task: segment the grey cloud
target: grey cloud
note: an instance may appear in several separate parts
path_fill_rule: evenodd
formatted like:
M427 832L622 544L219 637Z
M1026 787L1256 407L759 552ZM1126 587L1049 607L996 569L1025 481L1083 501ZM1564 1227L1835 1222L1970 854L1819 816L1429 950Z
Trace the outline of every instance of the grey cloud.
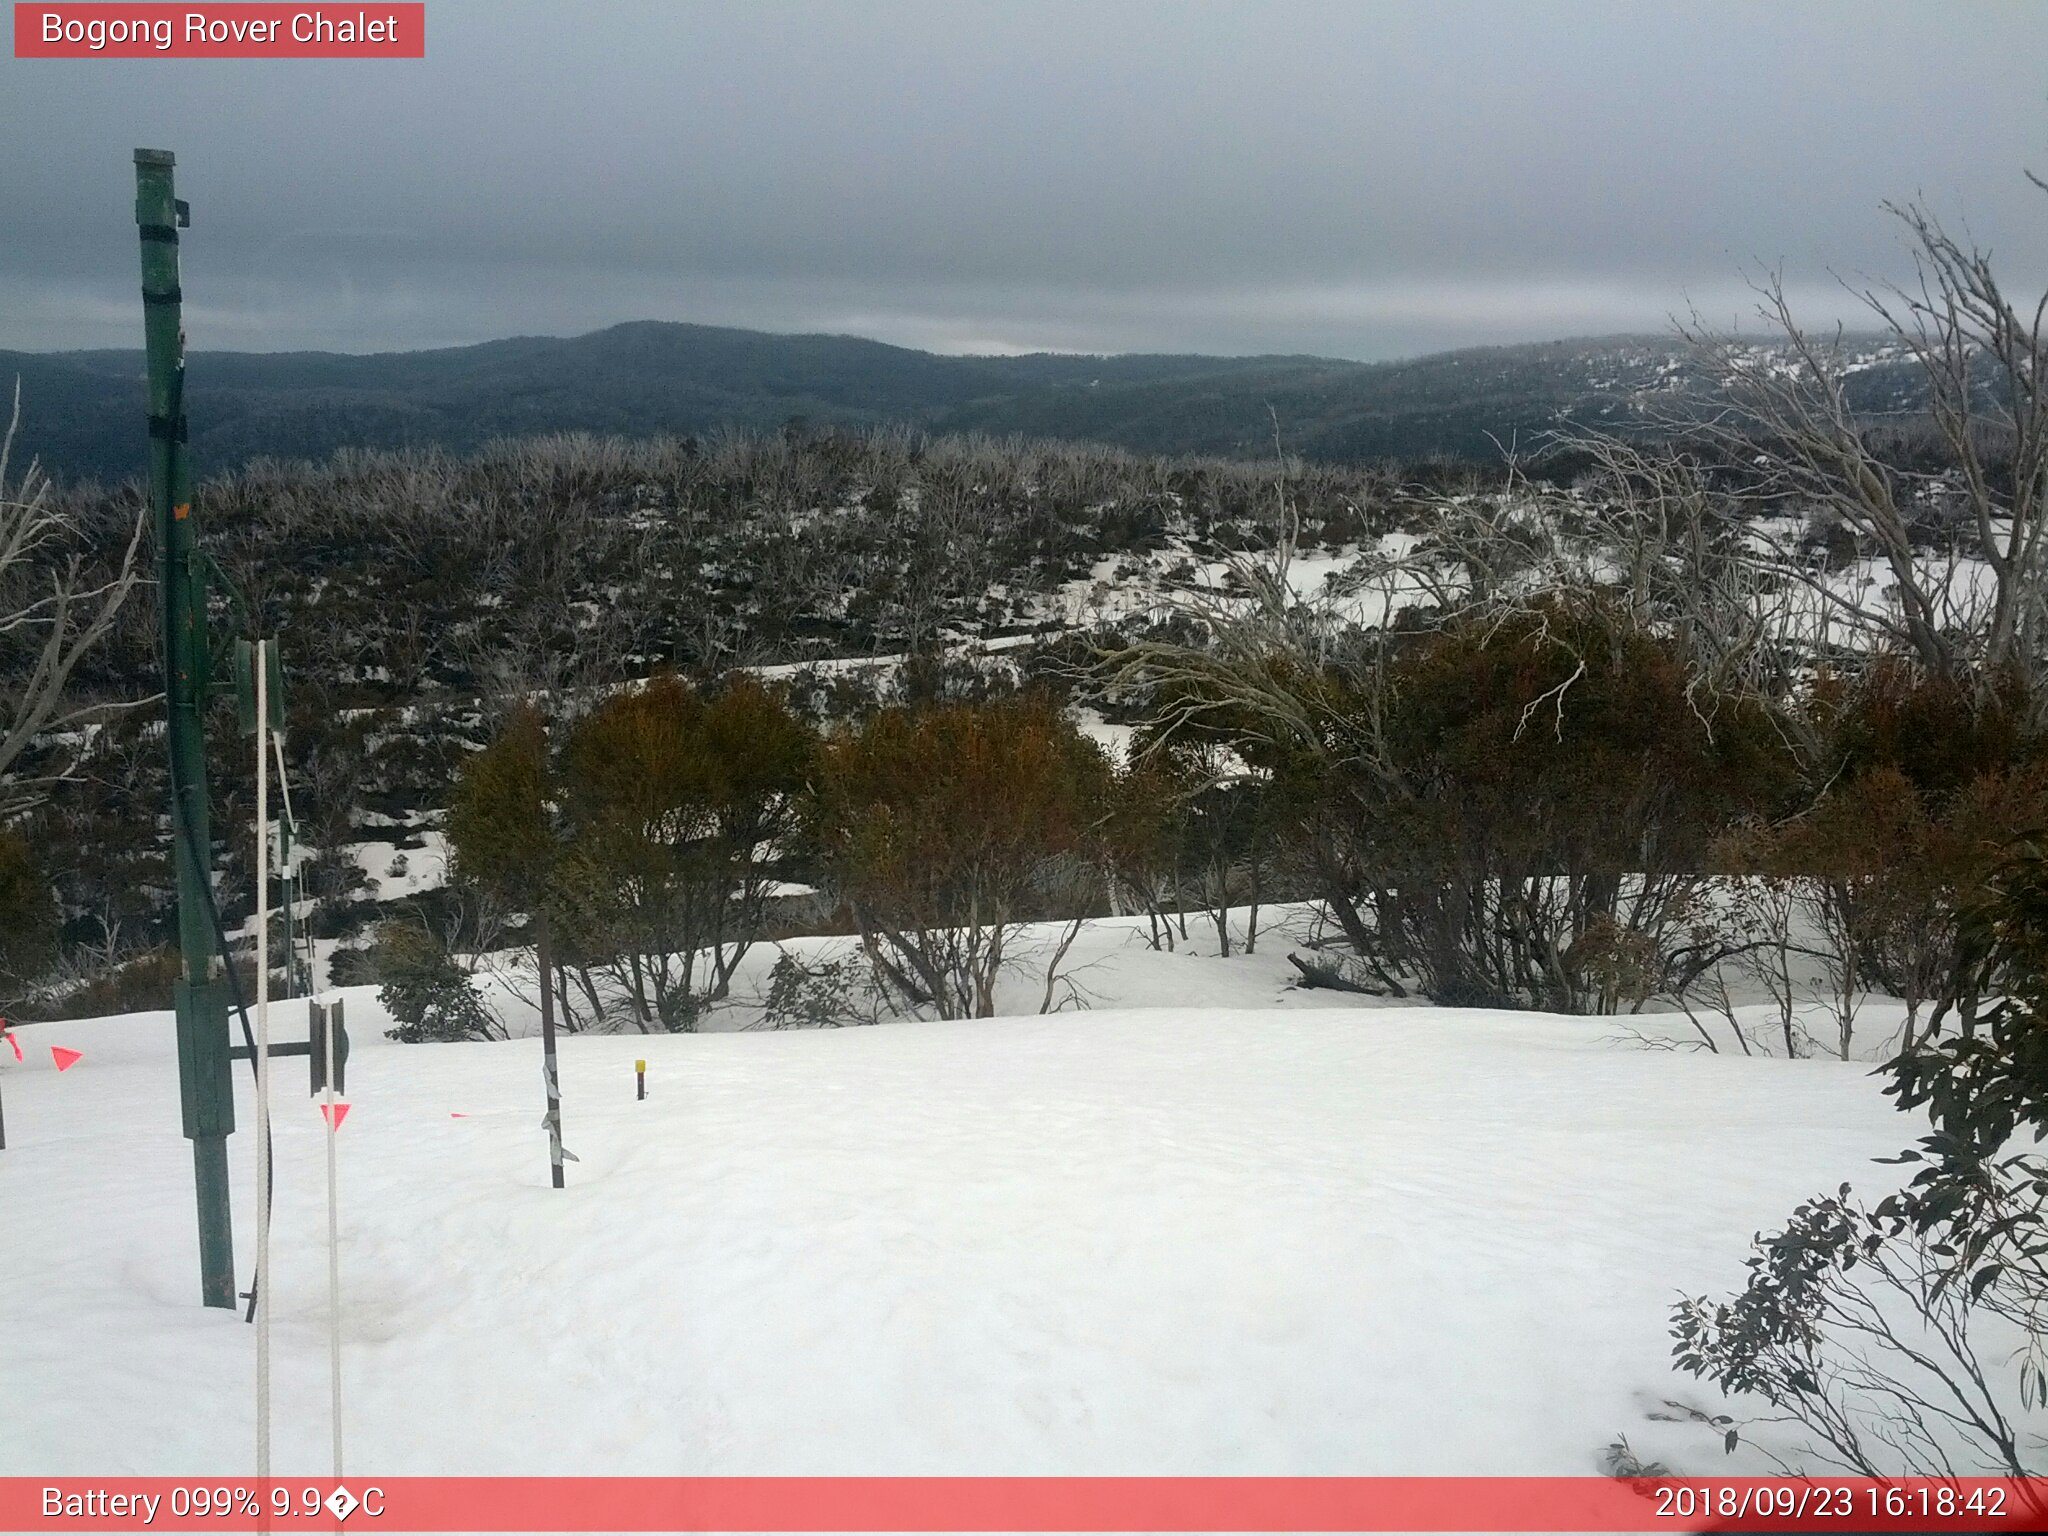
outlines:
M2020 173L2048 167L2048 8L2025 3L1631 5L1201 3L469 4L430 0L428 59L415 63L0 60L0 347L134 344L130 147L173 146L198 222L185 251L194 345L362 350L580 330L634 317L855 332L940 349L1288 351L1375 358L1455 345L1660 326L1689 299L1711 316L1740 307L1745 266L1780 262L1822 320L1852 311L1828 271L1903 277L1903 254L1879 203L1918 194L2010 256L2015 283L2048 281L2048 203Z

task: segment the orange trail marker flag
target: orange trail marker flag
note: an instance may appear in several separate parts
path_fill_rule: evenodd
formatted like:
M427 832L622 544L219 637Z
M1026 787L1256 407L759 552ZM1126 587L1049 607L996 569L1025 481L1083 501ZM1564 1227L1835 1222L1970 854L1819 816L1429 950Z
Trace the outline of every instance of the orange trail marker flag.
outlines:
M350 1107L348 1102L336 1101L331 1105L323 1103L320 1107L323 1119L328 1119L333 1129L338 1130L345 1119Z
M59 1046L51 1046L50 1050L54 1064L60 1073L67 1070L81 1058L82 1052Z
M11 1030L0 1030L0 1039L4 1039L11 1048L18 1063L25 1060L23 1049L17 1037Z

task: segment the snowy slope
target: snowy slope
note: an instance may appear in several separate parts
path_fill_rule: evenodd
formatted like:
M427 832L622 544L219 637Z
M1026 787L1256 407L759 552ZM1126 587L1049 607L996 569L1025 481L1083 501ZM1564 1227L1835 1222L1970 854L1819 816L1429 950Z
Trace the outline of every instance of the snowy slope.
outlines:
M1234 967L1246 997L1272 993L1273 957L1227 962L1126 952L1095 967L1097 990L1156 1003L1179 965L1182 1005L820 1032L569 1038L562 1049L570 1189L548 1189L536 1042L400 1048L376 1038L374 994L353 993L352 1111L340 1136L349 1465L379 1473L1590 1473L1614 1436L1685 1469L1762 1470L1644 1414L1668 1396L1705 1401L1666 1368L1665 1312L1676 1291L1731 1285L1749 1234L1903 1143L1907 1129L1861 1066L1654 1052L1616 1043L1611 1023L1437 1008L1273 1007L1218 1007L1218 976ZM243 1473L252 1465L252 1330L198 1305L190 1162L179 1137L169 1018L145 1015L23 1030L30 1060L3 1069L10 1148L0 1155L0 1474ZM279 1070L276 1369L279 1466L317 1474L327 1463L321 1128L293 1060ZM235 1140L238 1253L247 1274L254 1146L245 1081ZM50 1069L50 1043L86 1052L67 1074ZM651 1099L633 1100L633 1058L649 1060Z

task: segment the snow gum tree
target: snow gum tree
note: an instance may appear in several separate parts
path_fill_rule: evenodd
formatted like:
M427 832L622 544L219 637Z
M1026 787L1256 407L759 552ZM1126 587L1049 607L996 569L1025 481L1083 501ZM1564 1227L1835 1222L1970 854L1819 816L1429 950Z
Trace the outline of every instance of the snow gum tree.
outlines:
M1791 945L1794 925L1812 937L1796 946L1824 970L1833 1026L1827 1048L1847 1057L1861 1000L1873 991L1890 994L1907 1005L1905 1047L1975 1009L1978 974L1961 943L1961 917L1985 890L2002 848L2027 831L2048 824L2048 737L2035 727L2026 684L2016 673L1988 683L1929 672L1913 657L1878 657L1853 676L1827 672L1805 693L1801 795L1787 815L1742 828L1722 844L1722 862L1747 877L1737 906L1774 902L1780 913L1759 936L1769 949ZM1772 990L1784 994L1782 970Z
M533 901L540 899L549 884L560 851L549 819L550 775L545 723L532 706L516 707L495 741L465 763L446 822L456 877Z
M1690 1296L1673 1311L1672 1330L1679 1369L1771 1406L1771 1419L1800 1426L1814 1438L1804 1453L1824 1464L1872 1476L1982 1474L2039 1478L2042 1446L2024 1416L2048 1406L2048 1165L2037 1149L2048 1124L2048 849L2036 838L2013 845L1963 919L1962 947L1990 1004L1959 1031L1925 1034L1889 1065L1887 1091L1903 1110L1925 1110L1931 1132L1890 1162L1919 1168L1907 1186L1868 1209L1852 1199L1849 1184L1802 1204L1782 1230L1756 1241L1744 1290L1722 1301ZM2038 1493L2029 1510L2038 1526L2044 1510Z
M997 979L1015 962L1023 924L1056 916L1070 920L1044 967L1044 1009L1052 1007L1057 968L1099 889L1110 773L1103 755L1054 705L1029 696L1004 702L880 712L857 731L828 745L821 775L815 835L825 875L850 911L880 983L908 1003L944 1018L989 1017L995 1013Z
M817 748L815 735L767 688L744 674L711 692L666 674L606 699L570 727L556 752L536 709L519 707L495 741L465 763L447 822L455 879L549 925L553 985L568 1018L572 978L590 1021L624 1018L640 1030L688 1030L703 1008L727 996L734 970L761 933L775 862L797 827Z
M379 1000L397 1022L389 1037L404 1043L504 1038L504 1028L483 1003L471 975L457 964L437 935L421 924L393 919L380 926L372 953L375 970L380 979Z
M557 920L562 852L552 800L556 792L551 771L546 721L532 704L515 706L495 740L464 761L448 812L446 831L451 855L450 882L532 918L537 938ZM543 986L551 987L566 1005L567 993L559 973L563 961L553 946L540 944L536 956ZM574 1017L564 1008L564 1021Z
M1609 592L1558 589L1504 608L1472 611L1416 633L1321 640L1290 614L1212 647L1141 647L1111 658L1125 682L1153 687L1156 739L1219 736L1269 785L1273 813L1285 815L1294 865L1339 923L1361 965L1389 992L1413 983L1441 1002L1613 1013L1687 981L1721 957L1724 942L1702 919L1714 836L1744 816L1771 813L1791 786L1791 763L1765 712L1748 700L1719 699L1710 714L1691 689L1696 673L1681 643L1645 624Z
M1492 622L1459 625L1404 649L1390 662L1374 735L1375 772L1347 776L1357 813L1349 834L1378 891L1378 928L1399 962L1427 978L1433 996L1571 1011L1619 1012L1715 959L1716 942L1698 926L1712 835L1740 815L1768 810L1790 777L1776 739L1757 710L1728 706L1711 725L1686 703L1687 670L1676 650L1600 599L1582 595Z
M709 696L670 675L609 699L577 724L565 745L560 773L566 842L558 881L566 935L607 975L612 990L642 1029L688 1030L701 1009L727 996L735 968L761 933L774 860L795 829L816 750L816 736L752 676L740 675Z
M1113 911L1121 913L1134 906L1146 914L1151 948L1173 950L1176 918L1174 892L1181 839L1179 806L1189 787L1183 777L1156 759L1140 756L1112 776L1099 830L1104 872Z

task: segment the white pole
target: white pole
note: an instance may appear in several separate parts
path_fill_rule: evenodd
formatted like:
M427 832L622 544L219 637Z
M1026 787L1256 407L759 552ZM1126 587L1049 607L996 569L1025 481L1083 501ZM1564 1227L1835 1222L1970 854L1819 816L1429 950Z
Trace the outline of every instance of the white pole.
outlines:
M332 1441L334 1477L338 1480L343 1476L343 1451L340 1317L336 1151L334 1038L338 1019L338 1005L332 1005L335 1011L329 1013L323 1035L325 1063L324 1082L328 1219L328 1271L330 1295L330 1362Z
M268 919L268 882L269 876L267 643L259 639L254 646L256 739L256 890L257 1010L255 1048L257 1133L256 1380L256 1457L261 1501L266 1512L269 1504L270 1442L270 1350L271 1280L269 1258L271 1204Z
M288 899L285 904L286 931L287 935L285 978L287 1000L297 995L295 925L297 888L294 882L293 862L286 854L280 837L279 864L278 874L281 886ZM283 822L296 827L289 791L289 777L283 757L283 736L279 733L271 737L272 756L276 767L278 789L282 800ZM309 978L307 985L309 994L313 987Z

